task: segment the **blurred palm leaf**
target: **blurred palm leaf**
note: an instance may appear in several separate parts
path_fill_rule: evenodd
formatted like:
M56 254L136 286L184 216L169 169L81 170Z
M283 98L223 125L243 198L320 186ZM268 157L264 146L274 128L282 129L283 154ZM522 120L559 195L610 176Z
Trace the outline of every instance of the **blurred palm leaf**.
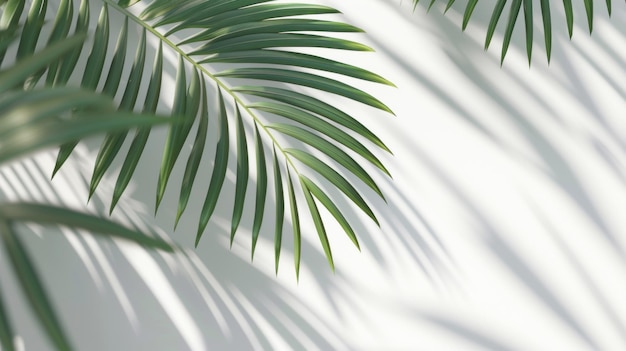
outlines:
M36 53L22 57L18 62L7 69L0 71L0 164L17 159L42 148L82 139L96 133L127 130L132 127L149 127L174 121L174 119L116 111L111 98L84 89L64 87L49 87L25 90L18 89L43 68L84 43L85 35L77 35L57 42ZM61 225L133 241L149 248L172 251L172 246L164 241L129 229L102 218L62 208L38 204L18 203L0 204L0 238L14 273L30 305L57 350L70 350L71 346L55 312L41 280L16 228L16 223L33 222L44 225ZM0 295L0 344L3 350L16 350L13 342L14 334L5 305ZM0 41L0 47L5 48L16 36L4 36Z
M53 344L59 350L72 350L70 343L53 308L45 288L26 249L22 243L14 224L24 222L33 222L39 224L49 224L66 226L77 229L83 229L95 234L102 234L108 237L121 238L135 242L148 248L169 251L173 251L173 247L162 239L151 237L127 228L105 219L71 210L47 205L23 203L15 204L0 204L0 237L16 277L29 303ZM13 333L2 301L0 301L0 344L4 350L13 350Z
M311 96L310 89L341 96L390 113L389 108L368 93L339 80L347 78L393 85L380 76L355 66L299 51L314 48L359 51L372 51L368 46L345 39L329 36L328 33L353 33L361 30L344 23L305 17L338 13L335 9L324 6L268 0L227 0L145 1L82 0L76 11L73 0L61 0L50 29L42 31L47 5L45 0L34 0L27 11L23 1L10 1L5 6L0 28L13 33L23 12L26 17L17 56L28 55L38 45L50 46L69 35L81 35L94 27L93 40L75 48L62 58L28 77L23 86L27 88L38 85L65 86L73 78L79 80L82 88L95 91L117 99L119 111L155 112L161 97L164 50L170 50L178 56L174 99L171 114L187 116L186 121L171 126L164 149L156 193L157 210L165 193L170 176L194 125L198 126L191 153L188 157L179 197L176 223L184 213L192 192L201 185L196 182L200 161L209 157L204 153L212 104L216 101L217 139L212 172L196 235L197 245L219 201L231 151L236 152L237 176L231 231L232 240L242 219L248 185L256 178L256 194L252 236L252 253L262 227L267 199L268 173L273 174L277 196L289 196L282 191L283 182L305 177L316 186L300 187L309 207L317 229L323 228L310 194L333 210L334 218L345 220L331 195L326 195L316 183L325 178L375 221L375 215L356 188L366 184L377 196L382 194L370 175L353 157L362 158L387 175L387 170L364 142L382 150L389 151L380 139L357 120L337 107ZM146 145L151 129L143 128L135 134L120 171L112 199L111 212L128 185ZM90 197L117 156L127 136L126 131L107 134L98 154L90 187ZM276 200L276 266L278 264L284 220L299 221L296 203L291 201L290 216L284 216L284 199ZM78 141L72 141L62 145L54 172L58 171ZM146 58L151 50L146 43L148 34L159 43L152 62ZM131 26L139 30L140 36L134 53L128 53L130 36L136 31ZM120 28L110 28L112 12L124 19ZM92 25L89 21L91 11L99 11L98 22ZM344 177L353 173L361 184L355 184ZM115 48L109 51L109 40L117 36ZM344 223L339 223L352 238L352 230ZM82 53L88 53L87 60L78 60ZM271 165L266 162L266 156L271 156ZM138 4L143 6L141 12L135 9ZM251 150L247 140L254 140Z
M527 56L530 63L532 55L534 21L533 6L537 2L532 0L497 0L494 5L485 40L485 50L488 48L508 2L509 3L507 20L505 20L505 25L503 43L501 51L501 61L502 63L506 55L518 16L523 12ZM552 47L552 29L551 12L552 6L556 6L561 7L565 14L568 34L571 39L573 33L574 17L573 5L571 0L563 0L562 4L550 3L550 0L538 0L539 3L544 34L544 40L547 58L550 62ZM462 29L465 30L478 3L478 0L468 0L464 11L462 23ZM594 7L593 0L582 0L584 4L587 24L590 34L593 29ZM611 0L606 0L606 8L610 16L613 8ZM455 0L447 0L445 11L449 10L455 2ZM431 0L428 6L429 10L432 7L436 0ZM416 7L420 0L413 0Z

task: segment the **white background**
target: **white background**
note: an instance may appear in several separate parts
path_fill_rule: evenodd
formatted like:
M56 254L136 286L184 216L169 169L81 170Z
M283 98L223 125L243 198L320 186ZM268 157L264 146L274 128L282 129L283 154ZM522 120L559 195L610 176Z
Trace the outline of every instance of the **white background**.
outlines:
M504 65L500 66L501 28L487 53L482 47L493 1L480 2L465 34L459 30L465 3L460 0L444 17L442 1L427 15L424 2L413 12L411 1L345 0L315 2L339 8L344 14L333 17L363 28L368 33L346 36L374 47L376 53L342 53L336 57L379 73L396 84L396 88L351 81L384 101L395 113L396 117L353 103L337 100L383 139L395 155L378 153L390 170L394 180L375 175L388 201L387 205L365 191L382 223L379 228L351 210L363 249L358 252L337 226L328 225L337 272L330 272L313 228L306 228L300 282L294 278L292 241L286 237L278 277L274 273L271 211L263 229L253 264L250 260L251 203L231 251L228 245L232 200L228 192L197 249L192 249L203 196L194 197L176 232L172 230L183 167L178 167L156 219L153 214L157 172L165 131L154 132L139 171L113 216L118 220L158 229L188 249L186 257L149 253L130 244L104 241L72 232L23 228L26 241L77 350L332 349L369 350L626 350L626 305L622 302L626 287L626 122L623 111L626 104L626 5L616 2L610 21L601 2L597 2L593 36L588 35L581 1L575 9L574 39L569 42L560 2L553 5L554 44L551 64L546 63L537 4L534 56L530 69L526 58L521 17ZM50 182L54 151L0 169L0 189L3 199L29 199L85 208L86 187L97 151L96 141L83 145L55 179ZM0 268L2 290L26 350L46 350L50 346L28 311L4 258ZM88 208L93 212L107 213L116 172L106 178ZM225 192L233 191L236 168L230 167ZM209 161L202 168L206 173L202 195L208 185ZM166 86L172 87L173 77L167 77Z

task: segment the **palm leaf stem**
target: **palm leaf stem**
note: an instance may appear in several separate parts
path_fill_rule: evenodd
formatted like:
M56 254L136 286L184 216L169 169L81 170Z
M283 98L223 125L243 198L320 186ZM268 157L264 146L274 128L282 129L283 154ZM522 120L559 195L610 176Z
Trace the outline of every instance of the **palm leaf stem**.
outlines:
M269 129L257 115L249 109L246 103L221 80L210 72L187 54L177 45L167 38L161 33L124 8L120 6L113 0L102 0L111 7L114 8L141 26L154 35L173 50L179 54L182 58L190 63L212 80L235 100L240 106L269 137L273 144L276 146L298 177L301 175L294 163L287 153L276 139Z

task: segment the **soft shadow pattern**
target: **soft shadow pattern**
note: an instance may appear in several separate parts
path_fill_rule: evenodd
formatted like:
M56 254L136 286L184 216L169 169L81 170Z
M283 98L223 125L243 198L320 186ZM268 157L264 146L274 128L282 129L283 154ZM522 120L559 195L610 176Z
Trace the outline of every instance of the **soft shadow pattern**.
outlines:
M463 338L468 342L487 350L492 350L507 351L516 350L516 348L511 345L504 344L500 341L495 339L491 336L476 330L472 326L458 322L440 315L424 314L420 317L432 324L449 331L455 335Z
M28 230L42 234L38 228L24 228L29 249L33 251L49 285L64 319L81 349L152 349L156 350L217 349L365 349L393 345L400 349L418 349L429 335L420 333L420 325L434 325L467 341L467 345L485 349L537 349L545 340L564 341L581 349L607 349L603 337L613 336L618 349L624 349L624 317L614 299L596 281L608 278L585 273L592 263L569 251L567 245L580 242L582 234L572 235L567 222L582 224L607 249L597 253L599 259L610 256L623 267L623 232L599 198L623 203L623 181L612 196L603 195L583 165L590 150L605 150L588 168L602 168L605 181L623 177L623 159L619 125L601 108L580 101L592 100L593 89L584 89L583 77L570 78L580 60L567 69L568 57L579 49L559 34L550 70L538 62L528 71L521 40L515 39L503 69L493 53L482 51L482 36L459 34L458 12L449 16L413 14L407 3L368 0L362 8L344 11L347 18L374 33L369 37L379 55L394 63L395 78L406 84L393 93L402 112L396 120L370 123L385 133L399 160L392 163L397 181L381 183L390 205L380 208L382 233L363 223L362 231L372 234L359 257L374 257L368 266L354 256L348 256L354 270L331 275L313 234L305 237L302 284L296 288L292 272L292 242L286 237L278 279L273 275L271 231L264 226L254 264L249 264L250 226L244 224L230 252L228 234L232 203L220 205L200 247L177 256L147 253L139 248L96 241L87 236L66 233L66 237L28 235ZM50 186L47 175L53 159L49 154L0 171L0 184L6 197L58 202L81 208L86 200L86 184L94 151L82 151ZM152 220L155 178L142 174L114 214L119 221L164 235L162 229L185 247L191 247L196 221L184 216L176 233L169 233L176 207L162 206L156 220ZM558 242L554 262L565 262L593 300L592 308L603 329L596 330L558 284L552 265L538 266L546 252L527 254L513 235L544 233L548 241ZM375 30L378 13L361 18L359 10L380 3L421 33L428 32L433 56L408 50L424 43L389 44L389 31ZM511 291L520 290L517 296L499 296L510 305L522 305L534 319L523 320L488 301L479 304L476 295ZM106 212L113 180L107 177L88 208L98 213ZM460 296L478 312L449 311L448 298ZM491 171L506 179L506 189L475 178ZM152 170L160 162L160 149L142 159L140 167ZM17 324L25 340L38 340L26 317ZM410 318L393 323L402 312L385 310L385 302L393 298ZM520 195L522 206L515 207L512 200L494 192L504 190ZM564 207L577 218L560 218L546 209ZM481 282L480 290L470 284L476 275L506 279ZM501 213L530 222L516 222L521 228L510 228ZM235 177L231 163L224 191L232 191ZM539 330L546 315L556 330ZM438 290L434 298L417 294L435 286ZM484 321L486 314L497 315L479 329L472 324ZM485 16L472 19L478 28L486 26ZM424 64L429 60L442 62L437 71ZM471 264L481 259L492 260L481 266ZM621 284L623 274L608 277ZM315 292L314 298L303 298L304 292ZM489 268L482 272L468 272L476 267ZM91 325L81 316L95 316ZM506 212L496 212L494 208L512 207ZM29 344L34 349L45 349L45 345ZM606 124L589 123L602 117ZM163 132L154 132L154 138L164 138ZM549 90L558 91L556 103ZM619 88L618 74L612 84ZM481 250L469 251L473 243ZM212 165L202 164L203 173ZM176 203L167 197L163 203ZM560 226L551 225L556 217ZM352 327L359 322L367 327ZM20 299L13 293L11 301Z
M206 257L190 249L175 255L154 253L122 242L106 242L62 228L63 235L54 235L54 230L28 226L21 229L27 239L28 248L33 254L61 316L78 348L94 350L127 349L189 349L193 350L216 349L273 349L277 347L331 349L346 348L337 332L327 328L315 309L302 303L294 293L282 286L276 278L258 269L247 260L229 251L224 230L220 228L219 235L208 235L206 246L212 248ZM83 149L71 160L72 165L61 172L50 185L48 178L49 168L55 160L51 152L4 167L0 170L0 199L9 200L17 199L50 202L80 208L86 199L91 155ZM162 236L167 234L153 225L146 205L126 198L112 217L118 221L145 231L155 231ZM323 269L313 269L316 278L327 276L319 283L329 295L340 293L338 288L333 289L341 278L332 276L326 266L324 256L308 245L304 248L309 256L303 263L305 269L311 261ZM46 349L45 344L40 344L28 317L20 317L16 324L29 349ZM96 194L89 204L90 211L103 215L107 213L105 204ZM92 330L87 326L100 324L107 328ZM88 305L83 302L86 296L93 303ZM12 302L21 296L7 296ZM71 317L77 314L84 316L79 318ZM75 296L84 296L76 301ZM29 315L24 311L18 315Z
M507 267L516 278L524 282L525 286L533 292L543 304L555 314L559 318L592 349L599 350L598 345L571 314L566 307L562 304L557 296L528 265L523 258L519 256L501 236L485 217L485 216L475 209L476 207L458 187L434 162L421 152L416 151L418 158L427 165L455 196L464 204L466 209L477 219L483 231L485 245L489 248L505 267Z
M616 114L606 112L615 105L601 106L593 86L582 77L589 72L603 80L616 96L624 97L623 72L608 73L602 62L617 63L609 67L624 67L622 55L616 52L616 45L608 45L602 34L569 42L565 31L555 31L555 45L551 67L538 63L538 54L528 74L520 69L523 57L523 41L515 40L502 69L496 54L486 53L482 49L483 31L489 21L489 16L474 16L471 23L480 30L466 34L459 34L461 12L453 7L448 16L437 14L411 13L408 5L393 8L403 20L414 22L416 30L432 32L436 44L440 46L454 74L439 74L423 70L402 51L391 45L385 36L370 35L370 39L377 50L399 64L399 71L414 78L415 84L431 94L427 97L445 105L452 115L449 119L458 118L463 129L468 127L512 167L530 173L553 191L566 198L568 206L573 206L584 218L610 256L615 257L622 269L625 265L624 228L607 214L605 206L599 206L601 189L595 186L575 154L580 148L588 158L595 156L593 166L603 170L612 181L619 180L620 204L624 187L624 144L623 125L611 117ZM596 331L587 329L576 308L564 302L561 295L533 268L532 257L520 256L507 238L507 233L493 223L497 220L492 214L481 210L480 199L467 183L459 181L464 175L450 173L449 168L441 168L439 159L444 157L430 150L419 148L407 132L405 143L415 145L412 164L421 164L420 169L428 169L475 223L483 245L515 279L522 283L553 316L558 319L585 348L605 349ZM624 316L610 309L610 303L584 272L584 267L590 264L568 252L565 246L560 245L561 254L566 257L572 270L580 272L577 277L589 289L588 293L594 297L604 319L612 328L611 335L619 336L620 345L625 345L623 335ZM510 348L514 344L502 345L487 337L482 337L440 316L436 316L436 323L454 333L460 334L487 349ZM615 4L612 22L596 19L597 27L612 26L623 41L625 33L616 25L625 13L623 4ZM547 236L555 235L539 212L532 211L534 224L528 228L542 228ZM555 11L552 20L558 24L564 23L563 14ZM522 177L503 172L514 186ZM566 149L563 140L580 144L576 150ZM579 241L577 237L566 236L563 231L558 240ZM480 97L474 104L468 103L464 95ZM530 185L525 184L514 191L523 194ZM459 93L461 89L449 89L456 84L463 86L467 94ZM391 9L397 4L378 2ZM576 27L575 32L584 35L584 28ZM532 201L527 201L525 209L533 209ZM608 55L604 60L592 50ZM486 104L484 111L477 107L481 102ZM532 193L533 198L541 198L541 193ZM559 78L550 81L542 76ZM550 84L544 88L533 84ZM416 62L427 61L420 56ZM349 19L358 21L358 15ZM444 118L430 115L426 118ZM438 232L444 238L449 234Z

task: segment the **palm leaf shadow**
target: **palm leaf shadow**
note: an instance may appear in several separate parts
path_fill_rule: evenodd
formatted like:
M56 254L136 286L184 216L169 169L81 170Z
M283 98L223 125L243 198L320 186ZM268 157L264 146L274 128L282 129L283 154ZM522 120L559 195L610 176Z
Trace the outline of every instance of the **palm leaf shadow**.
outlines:
M619 242L619 234L606 224L600 211L596 207L581 179L569 162L544 134L542 130L530 120L513 104L509 102L505 92L478 62L488 61L488 65L499 66L499 60L483 52L481 43L468 36L459 37L458 29L459 25L445 16L431 15L427 23L414 25L422 30L431 32L441 43L442 50L475 90L489 96L504 113L502 115L527 142L542 163L537 163L496 132L481 116L470 109L446 90L447 80L436 81L391 47L387 46L383 38L371 35L370 39L381 54L387 55L400 65L405 73L412 76L417 83L422 85L458 115L461 120L474 128L497 148L513 159L531 169L535 169L549 179L552 185L562 190L572 202L584 212L599 230L601 240L605 240L618 256L624 258L623 246ZM490 223L485 214L479 212L470 197L441 169L430 155L420 150L415 150L416 162L423 163L443 185L480 224L481 232L485 237L483 243L513 275L517 277L538 299L557 318L586 346L596 350L599 346L595 336L589 333L541 278L528 265L525 258L518 256ZM567 126L568 120L559 120L558 112L551 106L553 102L535 92L528 82L514 74L509 74L506 65L499 74L506 77L532 99L556 125ZM611 125L603 122L603 113L598 109L585 105L584 113L596 119L606 129L606 135L611 137L607 140L590 139L590 145L597 150L599 145L611 145L609 156L618 160L623 158L622 147L623 143L611 129ZM440 322L446 318L435 322L445 329L466 337L484 348L494 347L494 340L466 332L471 329L457 327L456 323ZM589 100L585 89L578 89L583 84L573 76L571 81L564 80L560 83L564 91L574 100L579 100L583 94ZM599 154L618 178L623 179L624 167ZM568 68L568 58L559 49L553 57L552 65L561 64ZM603 306L605 316L618 331L622 330L621 323ZM396 9L399 17L403 17L408 21L423 14L412 14L404 9ZM559 44L573 45L564 33L556 32ZM615 77L610 77L609 84L615 87L621 86ZM617 54L611 49L606 52L619 62ZM602 74L597 63L590 62L597 71ZM477 27L485 28L487 24L478 22ZM416 312L416 318L423 318L422 312ZM564 22L562 16L556 18L557 23ZM517 50L523 51L520 41ZM583 52L576 45L574 51ZM545 70L542 66L533 69ZM404 142L411 143L410 137Z
M195 349L218 345L228 348L274 348L276 340L267 337L268 331L260 327L276 329L281 343L294 348L303 348L302 335L306 336L307 344L323 349L343 347L341 336L329 329L319 327L324 324L315 310L299 301L298 297L248 262L246 258L235 255L228 251L224 236L214 235L209 240L213 249L208 256L191 251L176 256L153 253L121 243L91 242L79 235L78 243L71 245L63 239L56 239L51 235L44 235L39 238L28 236L28 248L32 251L56 302L64 308L59 308L62 321L70 326L71 336L76 342L77 347L96 347L92 340L102 340L98 347L105 348L134 345L140 348L187 347ZM44 200L67 202L67 194L50 185L45 172L23 172L21 164L5 166L0 174L1 183L0 198L16 196L30 200L43 189L51 197ZM113 217L118 221L145 231L155 230L144 205L128 199L120 201L120 213ZM54 182L72 184L82 199L86 194L89 165L80 160L70 160L79 170L75 172L62 172ZM324 256L309 245L308 249L317 256L317 269L311 269L317 279L320 274L328 276L323 282L333 294L341 292L338 288L332 289L333 276L321 263L325 262ZM96 296L98 303L91 307L82 305L81 314L75 315L72 296L78 294L85 297ZM36 328L24 328L21 319L17 325L30 346L37 345ZM104 203L97 194L89 207L102 215L107 213ZM24 163L51 165L53 159L49 153ZM92 317L108 326L104 329L94 330L85 322ZM38 183L37 190L16 194L9 194L16 189L26 189ZM88 262L68 252L88 251ZM83 271L75 276L63 276L65 271ZM25 235L32 230L40 232L37 228L22 227ZM67 252L67 259L59 260L59 252ZM45 265L50 259L55 259L55 266ZM90 266L95 267L96 274L87 272ZM78 172L82 179L73 178ZM155 281L154 274L162 278ZM115 284L122 291L115 291ZM20 296L8 296L12 300ZM173 294L164 296L163 291ZM24 181L26 175L32 178Z

